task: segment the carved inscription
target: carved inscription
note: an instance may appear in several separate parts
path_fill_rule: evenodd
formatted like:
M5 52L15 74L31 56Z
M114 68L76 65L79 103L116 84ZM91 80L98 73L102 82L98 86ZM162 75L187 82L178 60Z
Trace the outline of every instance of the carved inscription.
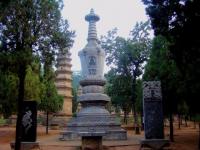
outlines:
M143 82L143 96L144 100L161 100L162 98L161 89L161 85L160 81L149 81L147 82Z

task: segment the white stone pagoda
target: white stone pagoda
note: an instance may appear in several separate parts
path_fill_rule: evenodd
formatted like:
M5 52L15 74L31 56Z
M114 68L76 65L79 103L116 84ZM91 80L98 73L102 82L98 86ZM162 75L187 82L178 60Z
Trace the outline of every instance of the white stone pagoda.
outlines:
M63 131L61 140L71 140L76 139L81 137L83 133L88 136L100 134L102 135L104 139L113 140L126 140L127 136L126 131L122 129L119 122L116 122L115 116L112 116L105 107L110 100L110 99L104 92L104 86L106 82L104 78L103 71L105 60L105 52L98 43L96 28L96 22L101 18L95 14L93 9L91 9L90 14L86 15L85 19L89 24L87 43L85 47L79 52L79 56L81 60L81 63L83 79L79 82L82 88L82 92L78 99L81 104L81 108L76 117L72 118L67 125L67 130Z

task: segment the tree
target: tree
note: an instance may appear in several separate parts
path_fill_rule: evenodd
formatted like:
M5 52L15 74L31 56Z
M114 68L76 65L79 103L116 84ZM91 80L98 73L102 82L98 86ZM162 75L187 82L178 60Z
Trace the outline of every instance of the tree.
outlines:
M46 134L48 134L48 118L49 112L56 112L62 109L63 104L64 100L62 96L60 96L57 92L57 90L53 81L54 80L44 80L43 83L43 92L41 100L41 103L39 105L39 109L46 112L47 117L46 122Z
M40 74L38 64L34 63L32 63L32 66L28 66L26 70L25 87L25 96L24 94L25 100L34 100L40 102L41 100L42 88L42 84L39 77Z
M18 79L15 74L8 72L5 73L1 72L0 73L0 113L3 114L4 118L8 118L13 112L16 112L16 102L17 92Z
M81 73L82 72L77 71L75 72L73 72L72 77L72 96L73 94L72 103L72 112L75 113L76 113L78 104L77 98L78 96L79 85L80 87L79 83L82 78Z
M104 48L107 55L106 62L107 60L107 64L113 66L118 74L123 75L130 76L133 78L131 79L132 85L132 97L131 95L132 101L132 110L133 110L136 133L139 133L139 129L138 124L136 111L135 107L136 99L136 93L135 95L136 87L136 79L142 74L143 64L148 58L151 45L151 39L149 38L149 34L150 28L148 20L147 22L143 23L136 23L135 27L134 28L131 32L130 34L130 38L126 39L122 38L123 37L116 36L117 30L115 29L111 31L108 32L107 36L103 36L101 39L101 44L102 48Z
M200 0L170 0L172 1L164 0L159 1L149 0L143 0L144 4L147 6L146 11L150 18L152 26L155 32L155 35L161 35L165 37L170 43L169 49L176 64L178 68L181 73L181 78L182 83L181 88L184 91L180 92L185 99L189 108L189 112L194 115L200 113L197 100L199 97L200 86L200 82L197 82L199 78L200 74L199 66L200 64L199 58L200 56L199 39L200 29L199 30L200 22L198 21L200 18ZM199 149L200 147L200 140L199 142Z
M136 94L136 105L135 103L136 107L136 111L140 113L141 119L140 118L141 122L141 130L145 129L144 128L143 119L143 92L142 83L142 79L138 78L136 82L136 92L135 90Z
M152 27L155 31L155 35L161 35L165 37L170 43L169 50L172 56L172 57L181 73L181 78L182 82L185 87L185 91L181 93L185 98L189 107L190 111L194 113L199 113L198 103L196 97L200 97L198 93L200 89L200 82L197 82L200 74L200 70L198 69L200 64L199 58L200 54L199 42L200 38L199 36L200 32L199 28L200 24L198 20L200 19L200 0L170 0L172 1L164 0L159 1L149 0L143 0L144 4L147 6L146 10L151 20Z
M16 144L15 149L20 150L21 129L21 123L22 115L21 111L22 103L24 99L24 86L27 66L31 64L33 55L37 55L40 59L53 57L57 51L64 50L64 48L69 48L72 46L74 33L68 30L69 25L68 25L67 21L62 19L61 15L61 11L63 4L61 0L50 0L52 1L44 0L18 0L14 1L10 1L6 6L3 2L0 2L0 38L2 42L2 47L0 52L2 57L2 64L13 67L17 73L19 79L18 98L18 116L16 130ZM6 59L9 57L10 59Z
M181 83L179 78L180 74L175 64L174 60L170 59L169 47L169 43L165 38L161 36L158 36L154 38L150 58L146 66L145 67L145 72L143 76L143 80L160 80L162 85L162 94L164 110L164 114L170 116L170 138L172 142L174 140L173 135L173 124L172 115L177 112L177 108L179 101L180 97L178 97L178 90Z
M106 90L105 90L107 94L111 97L111 101L115 108L121 108L122 111L123 109L124 115L124 123L128 124L127 123L127 117L129 113L131 110L131 79L130 75L129 77L117 74L114 69L112 69L104 76L106 76L107 82L106 86Z

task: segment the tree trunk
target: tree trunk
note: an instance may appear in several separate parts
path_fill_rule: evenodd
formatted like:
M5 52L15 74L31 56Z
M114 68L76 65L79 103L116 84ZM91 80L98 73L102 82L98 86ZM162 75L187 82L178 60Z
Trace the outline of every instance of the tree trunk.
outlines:
M132 106L133 116L134 122L135 134L140 134L139 126L138 121L138 117L136 111L135 103L136 99L135 93L136 91L135 92L136 88L136 76L134 76L132 80Z
M178 114L178 129L181 129L181 116L182 115Z
M124 123L127 124L127 112L128 111L124 110Z
M170 125L170 138L171 142L174 142L174 136L173 123L173 114L171 112L169 117Z
M200 150L200 121L199 124L199 136L198 149Z
M194 122L194 129L196 129L196 123L195 118L193 122Z
M49 112L47 110L46 115L46 134L48 134L48 130L49 122Z
M187 116L185 116L184 120L185 118L185 126L188 127L187 122Z
M26 72L26 68L24 64L19 66L19 73L18 71L19 82L18 97L18 103L17 107L18 105L17 111L18 109L17 117L16 130L15 145L15 150L20 150L21 146L22 132L22 106L24 99L24 85Z
M135 134L140 134L140 131L138 122L138 118L135 107L135 104L133 104L133 110L134 122Z

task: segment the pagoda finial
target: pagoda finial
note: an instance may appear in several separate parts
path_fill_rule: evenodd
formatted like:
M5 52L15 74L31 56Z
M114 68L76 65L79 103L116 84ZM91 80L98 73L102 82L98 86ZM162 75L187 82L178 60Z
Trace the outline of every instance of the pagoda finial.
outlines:
M85 20L89 22L88 36L88 40L87 38L88 42L90 40L97 40L96 24L96 22L101 18L99 16L94 13L94 9L91 9L90 12L91 13L85 16Z

